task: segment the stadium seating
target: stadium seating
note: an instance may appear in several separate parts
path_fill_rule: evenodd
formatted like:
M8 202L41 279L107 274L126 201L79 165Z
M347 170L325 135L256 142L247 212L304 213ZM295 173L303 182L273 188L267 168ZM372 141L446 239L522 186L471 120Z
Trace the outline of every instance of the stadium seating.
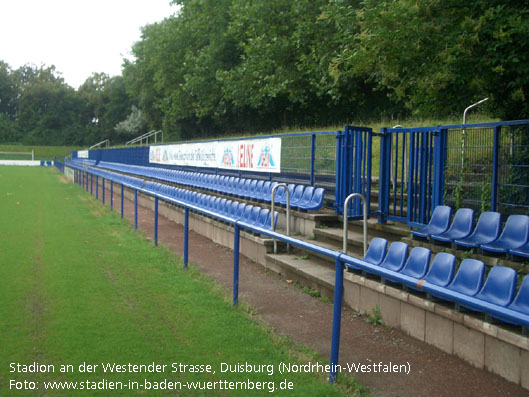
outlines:
M462 208L457 210L452 223L448 230L442 233L436 234L431 234L431 239L436 241L448 243L452 242L457 239L462 239L467 237L471 234L474 221L474 210L466 208Z
M434 210L428 225L419 230L412 230L411 232L413 236L423 238L429 238L431 235L444 233L448 228L450 221L452 209L448 206L437 206Z
M427 272L431 257L431 251L425 248L421 247L414 247L411 251L407 260L404 266L400 272L401 274L418 279L422 279Z
M199 189L207 190L221 194L234 196L243 199L258 201L271 202L271 189L278 183L262 180L230 177L204 173L190 172L156 167L140 166L100 161L96 166L106 169L137 175L141 177L159 180L163 182L168 182ZM307 211L318 210L323 206L325 190L321 188L315 188L311 186L297 185L292 183L287 186L291 194L291 208ZM284 188L280 188L276 191L275 204L286 206L287 195Z

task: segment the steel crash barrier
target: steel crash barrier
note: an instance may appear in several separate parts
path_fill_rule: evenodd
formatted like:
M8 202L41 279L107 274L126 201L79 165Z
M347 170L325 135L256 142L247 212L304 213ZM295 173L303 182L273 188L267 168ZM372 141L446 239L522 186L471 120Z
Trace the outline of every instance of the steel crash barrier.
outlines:
M403 285L461 305L475 311L482 312L510 323L529 327L529 313L524 313L433 284L423 279L419 279L369 263L341 252L329 249L282 234L267 227L260 227L241 220L234 217L221 214L198 205L189 203L145 188L145 181L139 179L99 170L86 168L74 163L68 162L64 164L74 170L74 181L87 191L93 192L91 185L96 176L96 182L101 173L103 180L110 180L112 189L113 183L118 183L121 187L121 214L123 218L123 189L127 188L134 191L135 221L135 228L137 228L137 197L139 193L153 197L155 201L155 246L157 242L157 235L158 199L183 208L185 212L184 231L184 267L188 268L189 216L190 211L212 218L233 226L234 230L233 285L233 305L238 304L239 278L239 262L240 230L244 230L266 236L320 255L333 259L335 263L335 279L332 332L329 382L333 384L336 380L339 360L342 302L344 287L344 273L346 269L360 270ZM111 196L110 202L114 201Z

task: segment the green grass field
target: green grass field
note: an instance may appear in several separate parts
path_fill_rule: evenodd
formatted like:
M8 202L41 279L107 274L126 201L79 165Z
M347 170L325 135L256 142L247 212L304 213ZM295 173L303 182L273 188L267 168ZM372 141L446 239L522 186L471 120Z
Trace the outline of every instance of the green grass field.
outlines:
M0 145L0 152L30 152L34 149L34 156L35 160L53 160L56 155L61 161L64 156L71 155L72 151L78 150L81 148L69 146L39 146L5 145ZM31 160L31 155L22 155L0 154L0 159L10 159Z
M13 387L37 387L39 390L20 392L16 395L201 395L270 395L269 391L280 392L281 381L292 382L293 389L287 395L349 395L366 391L347 378L335 386L328 385L325 374L298 373L280 374L277 369L281 362L303 364L315 360L314 354L284 338L276 337L242 308L233 308L224 292L194 268L184 270L180 259L162 247L153 247L141 233L135 233L128 223L73 184L69 183L55 169L36 167L0 167L0 316L0 395L13 395ZM222 362L231 365L266 365L265 372L222 372ZM45 390L46 382L69 382L70 387L85 388L82 392ZM254 383L254 390L227 391L228 383L219 391L220 381L249 383ZM160 364L163 372L130 372L129 364ZM197 381L210 383L216 390L191 391L187 388L178 389L178 385ZM104 372L103 363L124 365L127 372ZM54 367L50 372L28 372L32 363ZM156 386L163 386L165 382L175 382L176 391L154 390ZM193 364L184 371L173 372L173 363ZM82 371L84 364L97 365L92 372ZM201 372L209 364L214 372ZM85 389L104 385L106 390ZM263 390L255 389L259 381Z

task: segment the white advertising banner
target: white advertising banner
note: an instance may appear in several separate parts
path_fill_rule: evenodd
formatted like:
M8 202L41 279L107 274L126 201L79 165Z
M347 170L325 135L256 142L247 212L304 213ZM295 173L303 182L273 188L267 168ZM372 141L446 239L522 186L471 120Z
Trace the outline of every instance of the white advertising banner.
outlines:
M261 172L279 173L281 162L281 138L267 138L263 139L226 141L152 146L149 149L149 163L173 165L217 168Z
M77 158L83 158L88 159L89 157L89 151L87 150L80 150L82 151L77 151Z

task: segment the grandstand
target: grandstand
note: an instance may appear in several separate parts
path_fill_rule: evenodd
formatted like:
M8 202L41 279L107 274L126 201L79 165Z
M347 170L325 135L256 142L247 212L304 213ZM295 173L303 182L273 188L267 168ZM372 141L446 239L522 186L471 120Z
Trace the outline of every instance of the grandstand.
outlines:
M527 149L529 120L475 125L388 129L377 133L365 128L346 127L344 131L263 137L263 149L244 154L245 159L265 155L273 156L279 169L262 169L249 163L237 168L231 160L238 147L249 148L259 140L228 140L200 143L88 151L88 158L78 158L74 152L71 160L59 165L70 178L96 197L113 204L114 195L120 195L122 217L124 198L134 201L136 225L138 206L146 206L155 210L155 245L157 241L157 217L162 214L193 230L234 250L234 279L237 273L239 252L277 273L293 276L305 285L317 288L334 301L336 313L340 314L342 301L357 312L369 312L377 306L386 325L404 330L408 334L529 389L529 373L525 365L529 356L529 282L526 265L529 255L529 190ZM455 160L457 134L465 128L467 145L464 162ZM354 198L352 208L344 215L344 203L351 194L364 195L369 219L362 220L363 210L360 200ZM372 176L372 139L380 139L379 175ZM198 147L201 153L220 150L221 165L192 157ZM338 362L340 325L335 318L331 364ZM364 252L363 221L369 232L369 248ZM343 221L346 217L350 229L343 249ZM279 149L274 138L286 141ZM234 280L234 304L237 300L237 287ZM505 356L501 362L494 359L498 353ZM308 257L300 265L299 256Z

